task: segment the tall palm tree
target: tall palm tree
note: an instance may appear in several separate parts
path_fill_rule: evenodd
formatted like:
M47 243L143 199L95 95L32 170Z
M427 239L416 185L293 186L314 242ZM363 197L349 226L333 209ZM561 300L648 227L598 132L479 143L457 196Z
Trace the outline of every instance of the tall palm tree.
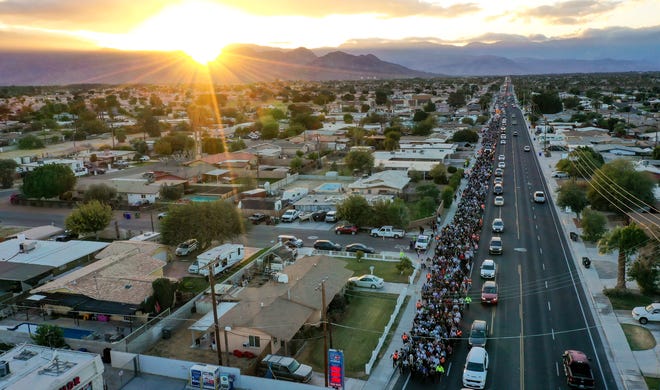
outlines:
M617 267L618 265L616 289L626 289L626 264L630 257L637 252L648 239L644 231L633 222L629 225L624 227L618 227L606 233L598 242L598 248L601 253L611 253L618 250Z

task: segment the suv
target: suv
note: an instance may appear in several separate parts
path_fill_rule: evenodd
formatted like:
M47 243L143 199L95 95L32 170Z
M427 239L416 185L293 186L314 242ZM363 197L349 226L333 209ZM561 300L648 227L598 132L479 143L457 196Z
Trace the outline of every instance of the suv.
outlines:
M489 250L489 254L502 254L503 250L502 238L498 237L492 237L490 241Z
M504 229L504 224L502 219L500 218L494 218L493 222L492 223L492 231L498 233L502 233Z
M634 319L638 321L642 324L645 324L650 321L660 321L660 303L652 303L644 307L635 307L632 311L632 315Z
M266 375L270 374L274 379L279 379L307 383L311 381L312 373L312 368L307 365L301 364L294 358L285 356L268 354L260 361L258 369L261 374Z
M487 351L482 347L473 347L468 354L464 368L462 380L464 387L480 389L484 389L485 387L489 361Z
M334 211L328 211L326 214L324 219L326 223L327 222L332 223L337 222L337 212L333 210Z
M198 246L198 240L196 239L190 239L183 242L178 245L174 253L178 256L185 256L197 250Z
M294 209L289 209L282 215L281 220L283 222L294 222L297 218L298 220L300 212Z
M573 350L566 350L562 355L562 361L568 386L583 389L591 389L595 387L595 381L589 362L589 360L584 352Z

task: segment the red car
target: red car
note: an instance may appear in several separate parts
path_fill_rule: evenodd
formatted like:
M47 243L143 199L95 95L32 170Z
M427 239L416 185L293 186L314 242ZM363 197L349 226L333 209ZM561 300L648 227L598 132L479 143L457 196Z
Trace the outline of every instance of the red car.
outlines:
M498 289L497 284L493 281L487 281L482 285L481 302L485 303L498 304Z
M337 235L342 234L349 234L353 235L357 234L357 233L359 229L356 225L342 225L337 227L336 226L335 232Z

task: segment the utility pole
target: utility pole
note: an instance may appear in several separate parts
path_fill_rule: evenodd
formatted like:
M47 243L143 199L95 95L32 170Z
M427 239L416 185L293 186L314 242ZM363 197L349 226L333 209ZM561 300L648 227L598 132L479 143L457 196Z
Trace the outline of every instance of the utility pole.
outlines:
M327 320L326 300L325 289L325 279L321 281L322 301L322 307L321 309L323 326L324 340L324 367L325 387L328 387L328 343Z
M223 366L221 347L220 338L220 334L218 320L216 299L215 295L215 291L214 274L213 269L219 260L220 259L216 259L203 267L199 270L206 268L209 273L209 278L211 293L212 306L213 310L214 328L214 334L218 360L218 365Z

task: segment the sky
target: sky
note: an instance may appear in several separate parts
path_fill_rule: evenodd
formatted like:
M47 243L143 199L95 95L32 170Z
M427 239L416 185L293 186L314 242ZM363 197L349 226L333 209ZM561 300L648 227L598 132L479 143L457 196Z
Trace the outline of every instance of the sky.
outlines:
M305 47L310 48L335 47L347 42L365 39L397 40L419 38L436 42L461 45L476 40L491 42L505 35L517 35L535 40L564 37L577 37L596 30L620 27L635 28L653 27L659 24L660 0L476 0L470 1L448 0L84 0L0 0L0 49L73 50L107 48L125 50L182 50L201 63L216 57L228 43L245 43L286 48Z

